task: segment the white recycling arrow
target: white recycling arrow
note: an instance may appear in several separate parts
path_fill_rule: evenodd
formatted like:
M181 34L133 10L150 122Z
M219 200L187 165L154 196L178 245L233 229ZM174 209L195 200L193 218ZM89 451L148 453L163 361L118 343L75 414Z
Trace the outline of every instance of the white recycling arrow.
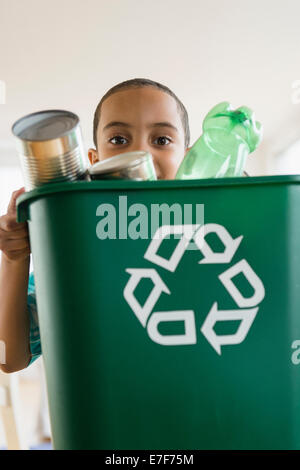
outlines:
M228 345L239 344L245 339L258 311L258 307L250 309L228 310L218 310L218 305L216 301L212 307L201 328L201 331L211 345L220 356L221 354L221 346ZM235 334L227 335L217 335L213 329L215 324L219 321L228 321L231 320L242 320Z
M234 240L226 229L226 228L221 225L213 223L209 223L201 226L194 236L194 240L198 247L205 257L198 263L201 264L230 263L232 259L240 244L244 236L240 236L235 239ZM213 252L210 246L205 240L206 235L212 232L216 233L219 238L225 246L225 250L222 252Z
M196 344L196 331L194 313L192 310L184 310L182 311L156 312L152 314L148 322L147 327L147 331L150 338L155 342L162 345L179 345ZM184 321L185 333L180 335L171 335L169 334L163 335L158 331L157 327L159 323L168 321L167 322L174 321Z
M185 225L164 225L158 228L149 245L144 255L144 258L151 262L164 268L172 272L174 272L178 265L181 259L195 232L199 228L200 224L187 224ZM165 237L172 234L178 234L182 235L180 241L178 242L174 251L169 259L164 258L157 254L157 252L161 244Z
M170 294L170 291L161 278L155 269L149 269L129 268L125 270L131 275L124 289L123 293L124 297L138 319L145 328L147 320L152 310L160 296L162 292ZM139 283L143 278L148 278L152 279L154 286L151 291L148 297L143 306L138 302L134 295L134 291Z
M265 295L265 291L263 283L245 259L242 259L234 265L228 269L218 276L221 281L227 290L240 308L251 307L258 305L261 302ZM252 296L247 298L243 296L232 281L233 277L242 272L246 278L253 288L254 292Z

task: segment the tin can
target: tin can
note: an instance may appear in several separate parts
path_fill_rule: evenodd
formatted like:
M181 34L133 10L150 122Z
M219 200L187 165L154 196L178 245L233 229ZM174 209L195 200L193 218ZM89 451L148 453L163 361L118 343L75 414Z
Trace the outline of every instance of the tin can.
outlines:
M12 127L12 132L15 137L16 147L19 154L24 181L25 190L28 191L44 184L55 182L75 181L81 179L89 179L87 165L84 158L83 140L78 116L71 112L63 110L44 110L27 115L16 121Z
M103 179L127 179L140 181L147 180L155 180L157 179L152 157L151 153L144 151L133 151L124 153L108 158L96 163L89 168L89 173L92 180Z

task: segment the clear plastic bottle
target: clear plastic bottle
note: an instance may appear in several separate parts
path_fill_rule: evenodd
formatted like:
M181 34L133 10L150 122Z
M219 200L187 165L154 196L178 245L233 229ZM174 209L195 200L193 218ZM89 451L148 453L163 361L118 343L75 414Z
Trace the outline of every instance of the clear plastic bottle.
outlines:
M215 178L220 177L241 176L243 172L246 161L248 155L255 150L261 141L263 132L262 125L255 120L253 111L244 105L234 111L229 102L222 102L215 106L206 116L203 122L203 133L187 153L176 174L175 179Z

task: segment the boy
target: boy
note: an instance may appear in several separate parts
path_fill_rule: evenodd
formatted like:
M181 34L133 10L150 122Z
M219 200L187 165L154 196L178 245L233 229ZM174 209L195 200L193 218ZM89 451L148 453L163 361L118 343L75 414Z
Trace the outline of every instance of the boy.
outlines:
M188 149L190 137L188 117L185 107L170 89L159 83L146 79L133 79L121 83L113 87L103 96L96 109L94 117L93 136L95 148L88 151L89 160L92 165L96 162L124 152L139 150L149 151L152 155L158 179L174 179L177 169ZM7 373L18 371L28 366L41 355L41 350L33 274L29 276L30 248L27 223L16 223L16 199L25 189L21 188L12 194L6 215L0 216L0 250L2 250L2 260L0 270L0 341L5 342L6 364L0 364L1 370Z

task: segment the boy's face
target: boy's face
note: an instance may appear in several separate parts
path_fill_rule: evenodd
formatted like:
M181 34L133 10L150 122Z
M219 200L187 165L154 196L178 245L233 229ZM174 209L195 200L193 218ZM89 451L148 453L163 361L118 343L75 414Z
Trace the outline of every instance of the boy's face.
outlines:
M175 99L166 93L152 87L144 87L142 88L123 90L115 93L108 97L102 104L100 119L97 131L97 138L98 150L89 149L88 154L91 164L121 153L140 150L151 152L158 179L174 179L178 168L187 150L184 144L184 132L182 123Z

